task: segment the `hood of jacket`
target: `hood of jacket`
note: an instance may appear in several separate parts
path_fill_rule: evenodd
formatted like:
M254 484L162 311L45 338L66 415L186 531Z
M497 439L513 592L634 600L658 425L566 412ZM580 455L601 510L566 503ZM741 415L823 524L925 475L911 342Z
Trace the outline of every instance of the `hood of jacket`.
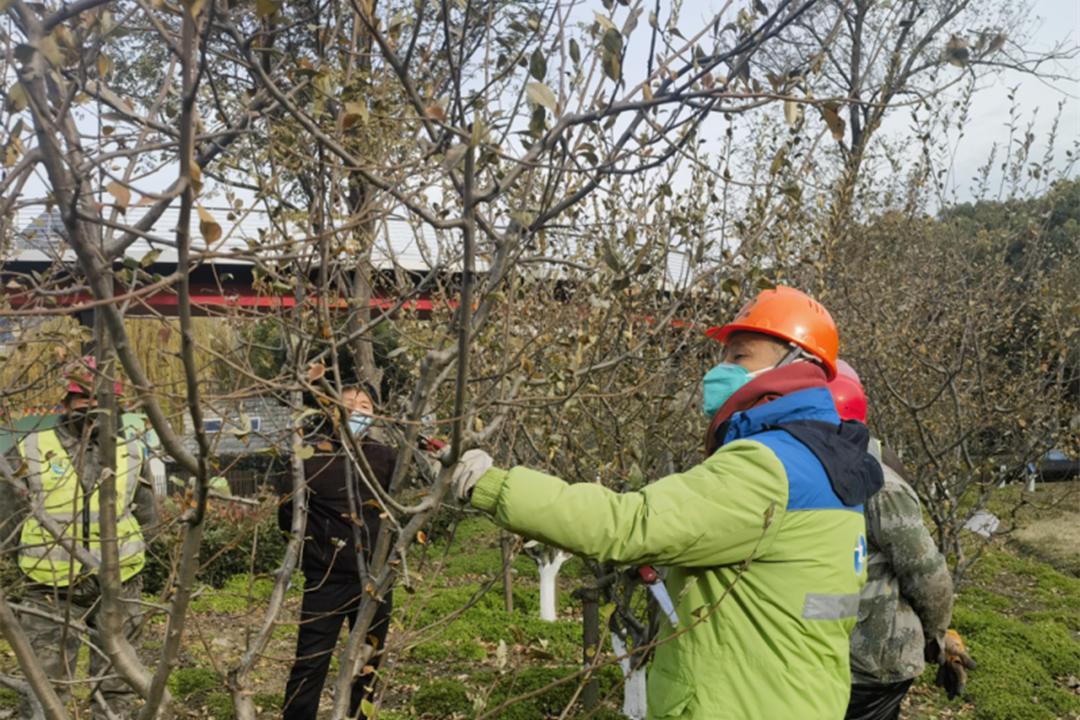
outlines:
M829 391L822 387L813 387L783 396L744 411L734 413L726 424L725 432L720 444L751 437L758 433L778 429L786 431L808 448L822 464L835 493L846 506L860 506L883 486L883 475L880 465L868 452L869 432L865 425L856 421L841 422Z
M821 366L810 362L797 362L767 371L755 378L738 390L718 409L711 422L706 435L706 455L710 455L722 442L731 419L736 413L760 406L801 390L817 387L824 388L827 382L825 371Z

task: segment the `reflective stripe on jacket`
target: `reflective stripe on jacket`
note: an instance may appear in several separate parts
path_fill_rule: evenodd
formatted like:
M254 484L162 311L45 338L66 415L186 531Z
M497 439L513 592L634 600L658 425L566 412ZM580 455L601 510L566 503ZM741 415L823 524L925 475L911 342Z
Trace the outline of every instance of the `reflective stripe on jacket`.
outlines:
M619 494L593 483L570 484L527 468L488 471L479 481L471 498L474 506L493 513L497 522L510 530L589 557L624 564L669 565L667 585L677 605L681 633L658 646L648 676L648 718L710 719L785 718L809 720L842 718L850 696L849 635L855 623L859 591L865 580L865 529L861 506L845 506L835 493L825 466L878 466L865 463L865 428L860 447L837 436L826 445L810 448L781 428L785 422L816 421L840 428L829 391L819 388L796 392L735 415L724 445L704 462L687 471L663 478L637 492Z
M31 490L31 513L23 523L20 539L19 567L32 581L59 587L66 586L85 572L82 566L33 515L41 507L63 531L63 537L78 543L99 560L101 556L101 535L98 494L96 484L87 495L68 453L55 429L30 433L18 442L19 451L26 464ZM142 449L137 441L118 438L116 452L117 535L119 548L121 581L126 581L139 572L145 564L144 542L140 526L131 511L142 461Z

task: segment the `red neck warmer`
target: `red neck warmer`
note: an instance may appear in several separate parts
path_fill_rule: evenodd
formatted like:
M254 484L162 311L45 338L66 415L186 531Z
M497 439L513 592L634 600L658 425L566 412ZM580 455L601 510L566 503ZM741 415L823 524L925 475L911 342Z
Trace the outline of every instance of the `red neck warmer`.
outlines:
M734 393L721 407L714 416L706 434L706 456L711 455L719 443L715 436L718 428L735 414L769 402L779 397L810 388L827 386L827 377L825 371L820 365L812 362L796 362L789 365L768 371L753 379Z

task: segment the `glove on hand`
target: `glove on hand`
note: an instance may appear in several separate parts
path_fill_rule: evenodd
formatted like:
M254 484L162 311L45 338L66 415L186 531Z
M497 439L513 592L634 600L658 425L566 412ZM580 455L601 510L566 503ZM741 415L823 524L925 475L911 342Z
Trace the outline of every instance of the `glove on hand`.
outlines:
M482 475L493 466L493 460L489 454L479 449L472 449L462 454L452 471L451 481L458 501L464 503L468 502L475 486Z
M935 684L945 690L950 700L961 694L965 688L967 677L967 670L974 670L977 666L976 662L968 655L964 641L956 631L949 629L945 636L942 648L936 640L929 643L927 649L927 659L940 664L936 678Z

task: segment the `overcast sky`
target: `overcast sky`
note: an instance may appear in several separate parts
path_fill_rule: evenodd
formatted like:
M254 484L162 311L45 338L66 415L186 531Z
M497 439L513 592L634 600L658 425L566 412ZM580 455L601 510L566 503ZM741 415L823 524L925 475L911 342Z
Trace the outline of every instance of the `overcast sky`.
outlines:
M974 98L965 134L952 147L954 160L945 202L949 202L949 195L960 202L971 199L972 181L996 145L1000 147L1008 142L1009 108L1015 103L1019 112L1018 124L1025 128L1029 120L1034 119L1032 131L1036 137L1031 157L1041 159L1045 148L1045 140L1057 114L1059 101L1064 103L1061 112L1054 164L1059 173L1066 168L1065 148L1080 150L1076 145L1080 138L1080 59L1073 59L1044 66L1041 70L1047 74L1072 78L1049 81L1019 72L1005 71L984 77ZM1026 0L1030 8L1024 28L1003 28L1012 41L1024 33L1030 36L1024 47L1033 53L1080 46L1080 0ZM899 107L887 114L882 130L884 135L903 140L911 135L910 113ZM703 19L727 3L713 0L709 6L685 4L681 24L689 27L696 18L690 13L700 12ZM973 7L988 7L986 23L992 22L992 7L999 4L999 0L974 0ZM718 136L724 125L710 121L706 123L705 136ZM984 28L976 26L959 28L965 32L973 33ZM912 162L917 158L918 146L912 142ZM1017 86L1014 100L1008 99L1009 89ZM945 72L955 71L957 78L963 70L946 67ZM780 112L767 107L765 112ZM999 167L993 175L1000 177ZM1069 175L1077 176L1074 168ZM943 34L940 45L947 39Z
M1064 166L1064 150L1080 139L1080 60L1075 58L1059 65L1053 72L1071 77L1072 81L1055 81L1051 84L1020 73L1007 72L977 95L967 136L957 149L955 179L960 199L967 197L966 185L979 166L984 163L994 143L1001 143L1007 138L1007 124L1010 102L1007 97L1008 87L1019 86L1015 97L1028 116L1037 110L1035 127L1036 145L1041 150L1041 142L1050 128L1060 101L1064 101L1060 123L1057 158L1060 168ZM1074 48L1080 45L1080 0L1035 0L1032 5L1033 36L1031 50L1048 50L1060 42Z
M1064 150L1080 141L1080 69L1080 60L1075 58L1044 70L1073 79L1049 82L1027 75L1011 72L986 80L976 97L966 135L955 147L954 170L950 180L957 200L963 201L971 198L971 182L979 166L985 163L995 143L1000 146L1007 141L1007 127L1010 105L1007 89L1018 86L1015 99L1021 111L1021 125L1034 116L1035 157L1041 157L1045 138L1057 112L1058 103L1063 101L1055 163L1059 169L1065 167ZM1060 45L1075 48L1080 44L1080 0L1032 0L1028 28L1006 30L1012 35L1025 31L1031 34L1028 50L1044 51ZM726 4L726 0L695 0L684 4L680 25L687 31L701 18L712 17L711 7ZM883 130L897 138L906 138L908 114L899 110L893 114ZM591 24L594 11L602 11L601 0L582 0L575 10L577 20ZM632 44L625 66L627 77L635 81L644 75L642 54L633 52ZM723 132L724 124L718 116L708 121L702 134L717 136ZM45 184L39 180L28 183L26 195L44 194ZM167 167L156 180L162 189L174 178ZM631 42L647 35L644 18ZM35 208L26 208L21 214L31 218L40 211ZM219 199L203 198L208 207L220 204ZM974 0L974 4L985 3L989 6L1002 0ZM978 28L964 28L972 32Z

